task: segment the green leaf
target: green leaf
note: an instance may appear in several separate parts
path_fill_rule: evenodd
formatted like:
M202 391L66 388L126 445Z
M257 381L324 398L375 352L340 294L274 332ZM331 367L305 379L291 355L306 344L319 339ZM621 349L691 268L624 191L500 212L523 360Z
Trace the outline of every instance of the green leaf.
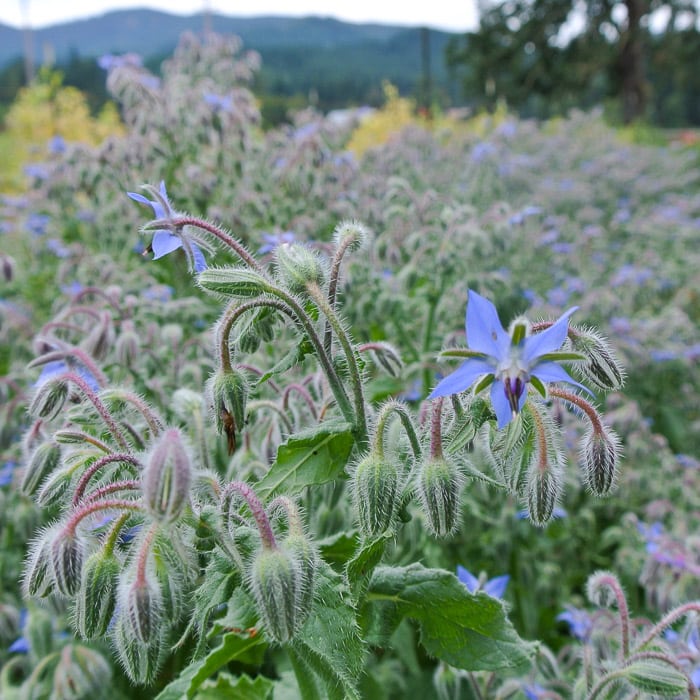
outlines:
M190 665L181 673L179 677L170 683L157 696L156 700L182 700L182 698L192 698L199 687L219 670L232 661L246 657L255 646L264 644L264 640L259 636L240 635L233 632L224 635L220 645L214 649L203 659Z
M535 652L535 645L520 639L511 624L500 601L483 593L471 594L455 575L447 571L426 568L419 564L413 564L407 567L380 567L376 569L367 593L364 618L372 634L389 636L405 616L418 622L421 635L421 642L428 653L455 667L470 671L513 669L526 666Z
M322 484L335 479L345 467L354 442L350 425L340 420L329 420L311 429L294 434L283 444L279 446L276 459L266 474L255 486L256 492L263 499L281 490L288 496L293 496L308 486Z
M304 338L286 354L270 369L260 376L260 378L255 382L255 386L261 385L272 377L283 373L302 362L306 356L313 354L314 348L308 339Z
M357 549L359 538L356 530L344 532L339 532L316 542L320 553L324 560L333 566L344 566L353 556Z
M316 605L292 645L295 669L307 667L312 670L324 689L323 697L330 699L360 699L357 685L363 669L364 647L355 618L355 611L350 602L349 591L341 576L333 571L325 562L321 562L317 576Z
M379 564L384 553L387 541L393 537L392 533L388 533L369 541L362 540L360 548L352 559L348 562L347 569L347 578L352 588L353 596L357 599L362 596L369 582L375 567Z
M225 672L219 674L215 681L210 680L202 684L200 691L195 695L195 700L230 700L234 698L238 700L271 700L275 683L271 680L260 675L253 679L246 675L237 677Z

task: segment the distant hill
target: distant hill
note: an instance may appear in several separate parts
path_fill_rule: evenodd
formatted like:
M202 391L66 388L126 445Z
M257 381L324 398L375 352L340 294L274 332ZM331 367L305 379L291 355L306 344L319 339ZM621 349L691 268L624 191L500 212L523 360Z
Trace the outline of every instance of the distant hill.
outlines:
M249 18L198 14L186 17L150 10L125 10L36 30L32 34L36 65L48 60L60 66L76 59L96 58L107 53L137 52L151 65L170 55L184 30L201 32L206 24L219 34L235 34L243 40L244 48L259 50L263 61L262 86L265 91L280 95L308 94L313 88L326 106L336 106L369 94L381 94L381 80L388 79L404 93L418 94L422 81L426 38L432 84L442 95L454 93L445 65L445 47L453 34L432 28L426 33L419 27L349 23L326 17L313 16L301 18L270 16ZM20 59L23 51L23 31L0 24L0 69Z

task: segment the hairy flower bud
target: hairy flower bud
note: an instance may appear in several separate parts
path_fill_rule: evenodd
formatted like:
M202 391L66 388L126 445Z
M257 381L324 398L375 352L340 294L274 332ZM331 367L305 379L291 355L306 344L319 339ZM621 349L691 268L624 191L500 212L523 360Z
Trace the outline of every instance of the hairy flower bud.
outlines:
M51 531L40 534L32 543L24 565L22 586L24 597L37 598L45 597L53 590L54 583L51 564Z
M534 525L542 527L548 523L561 496L563 485L562 471L557 463L549 464L543 467L536 456L529 469L526 478L526 493L529 517Z
M146 506L150 514L159 521L172 522L178 519L189 500L192 477L192 464L186 447L179 429L171 428L161 433L150 453L142 478L142 489Z
M76 605L75 624L80 635L87 640L103 636L107 630L115 610L118 579L121 567L118 560L114 554L101 550L92 554L84 563L80 589L75 601Z
M28 407L28 411L31 416L51 420L57 416L62 410L69 393L69 384L60 376L56 376L48 379L38 387Z
M85 555L85 543L82 537L76 533L63 529L58 531L51 544L50 555L52 571L58 592L66 596L73 596L78 590L81 582L82 568Z
M49 440L38 445L30 457L24 470L21 486L22 493L28 496L33 496L37 491L42 483L56 468L59 464L61 455L61 450L59 445L53 440Z
M230 370L219 370L209 381L207 387L208 402L213 415L217 432L226 434L229 447L229 454L232 454L236 446L236 433L240 431L244 425L249 386L245 371L238 367L234 367Z
M584 483L591 493L597 496L606 496L616 487L617 471L617 466L619 459L620 445L618 436L610 429L603 425L601 430L597 431L590 427L582 439L580 450L580 459L583 472Z
M115 348L116 354L119 364L129 367L133 365L140 352L140 339L134 328L132 321L124 321L121 327L121 331L116 341Z
M210 268L203 271L197 276L197 284L206 291L223 297L250 298L258 296L270 290L270 283L259 273L245 267L227 267L225 268Z
M52 696L58 698L75 698L98 697L103 695L105 688L109 687L112 674L111 666L105 658L96 650L77 644L67 644L62 650L53 677Z
M310 539L304 533L292 533L282 542L282 548L289 554L299 573L299 613L303 622L311 611L315 592L315 579L318 566L318 555Z
M149 643L145 644L137 637L124 612L117 616L114 626L113 638L115 650L124 669L131 681L137 684L144 684L149 682L156 676L164 656L164 635L158 635Z
M620 389L624 383L625 371L615 354L608 340L597 331L590 328L583 328L573 327L571 335L572 348L586 357L586 361L575 365L575 369L580 372L587 381L606 391Z
M97 360L102 360L113 345L114 336L111 318L108 312L103 312L100 316L100 320L91 330L81 343L84 350Z
M421 464L418 476L418 493L429 529L435 536L444 537L453 533L458 528L461 503L460 496L463 483L463 478L458 467L453 461L442 458L429 458Z
M278 275L281 280L293 294L305 295L308 283L315 284L321 287L325 279L324 267L317 252L307 246L299 244L282 244L275 249L275 259Z
M353 477L353 495L361 532L368 537L378 537L388 530L392 526L396 509L400 496L400 475L398 467L394 462L376 454L372 453L363 458L357 465Z
M369 232L365 226L358 221L352 220L347 220L339 223L334 230L333 236L336 246L347 246L349 250L356 250L363 246L369 239Z
M675 667L676 661L671 658L666 663L661 659L650 658L648 659L639 659L624 667L622 671L625 679L637 690L642 692L644 696L661 697L688 697L688 679L684 673Z
M124 624L129 630L129 634L143 644L148 644L159 636L161 623L163 617L162 594L160 588L150 576L145 575L135 580L124 582L119 593L119 607Z
M298 631L305 618L300 605L302 597L302 577L296 561L288 550L279 549L261 548L251 566L250 585L263 626L270 640L281 644L290 641Z

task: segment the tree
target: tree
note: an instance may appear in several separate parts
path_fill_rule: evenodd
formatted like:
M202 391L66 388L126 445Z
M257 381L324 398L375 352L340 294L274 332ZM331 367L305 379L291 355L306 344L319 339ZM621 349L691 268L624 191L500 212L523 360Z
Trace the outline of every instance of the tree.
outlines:
M489 106L503 97L513 106L542 116L538 112L555 112L572 105L586 107L608 96L619 98L622 118L626 123L645 115L651 92L649 77L650 46L652 42L651 19L665 13L670 17L664 32L676 32L693 25L697 17L692 0L511 0L495 3L490 0L480 0L481 23L478 31L451 44L448 50L448 62L452 67L467 66L464 82L467 92Z

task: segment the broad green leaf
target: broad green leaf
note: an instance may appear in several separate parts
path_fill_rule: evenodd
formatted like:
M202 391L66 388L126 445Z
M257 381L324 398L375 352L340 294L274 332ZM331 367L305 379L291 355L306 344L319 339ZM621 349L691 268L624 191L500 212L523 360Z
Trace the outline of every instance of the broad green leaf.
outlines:
M271 700L275 683L262 675L252 679L245 674L237 677L225 672L219 674L215 681L210 680L205 682L195 696L195 700L230 700L234 698L238 700Z
M336 478L345 467L354 442L350 425L342 421L329 420L311 429L294 434L283 444L279 446L276 459L266 474L255 486L256 493L263 499L282 490L286 495L293 496L308 486L326 483Z
M322 562L317 575L316 603L311 614L292 644L295 667L307 667L315 673L324 690L323 698L359 699L357 684L363 669L364 648L355 619L355 611L349 600L349 592L341 576L333 571L326 563Z
M188 666L177 679L168 684L157 696L156 700L181 700L185 698L192 698L199 687L219 670L232 661L246 657L255 646L264 644L264 640L260 636L240 635L233 632L224 635L220 645L212 650L205 658Z
M267 371L255 382L255 386L259 386L274 376L285 372L303 361L306 355L313 354L314 349L310 341L304 338L286 354L271 368Z
M346 532L339 532L316 542L321 555L325 561L334 566L344 566L353 556L357 549L359 538L357 532L353 530Z
M377 567L369 586L363 616L370 636L390 635L404 617L414 619L419 625L422 644L428 653L455 667L470 671L512 669L526 665L535 651L535 645L520 639L507 617L502 602L483 593L472 595L454 574L443 570L427 569L418 563L405 567Z

